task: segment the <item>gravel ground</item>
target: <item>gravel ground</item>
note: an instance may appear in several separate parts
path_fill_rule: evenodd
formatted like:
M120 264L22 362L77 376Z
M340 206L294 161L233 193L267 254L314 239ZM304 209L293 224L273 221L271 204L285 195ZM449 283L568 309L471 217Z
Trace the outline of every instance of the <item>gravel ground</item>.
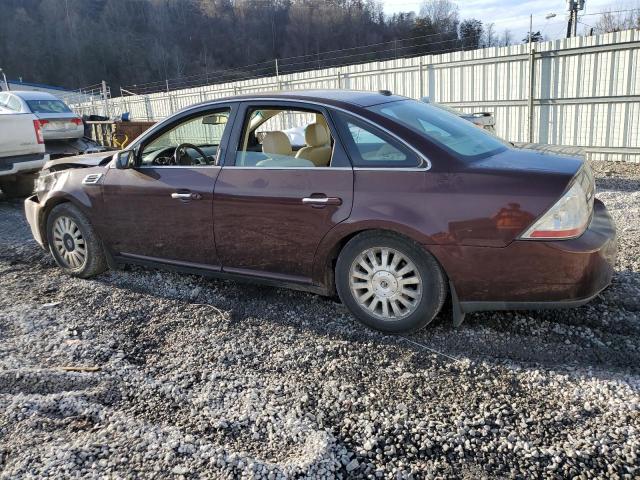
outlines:
M441 314L434 326L407 338L384 335L359 326L340 303L309 294L136 268L106 273L91 282L64 277L32 240L18 201L0 200L0 478L66 477L365 478L639 478L640 438L640 165L595 164L599 194L617 221L620 237L620 253L613 285L588 306L564 311L470 314L460 330L451 329L449 312ZM79 367L94 367L96 371L73 371Z

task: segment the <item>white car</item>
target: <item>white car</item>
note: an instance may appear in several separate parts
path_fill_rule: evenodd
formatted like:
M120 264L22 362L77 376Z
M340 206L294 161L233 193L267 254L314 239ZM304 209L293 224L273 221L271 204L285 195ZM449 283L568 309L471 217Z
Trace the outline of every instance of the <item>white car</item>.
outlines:
M32 113L20 113L10 114L0 111L0 190L7 196L26 196L32 192L36 173L49 159L49 155L45 151L44 140L38 119Z
M81 138L84 134L84 126L81 118L70 109L63 101L51 94L45 92L23 91L0 92L0 113L33 113L39 121L43 136L45 141L74 139Z

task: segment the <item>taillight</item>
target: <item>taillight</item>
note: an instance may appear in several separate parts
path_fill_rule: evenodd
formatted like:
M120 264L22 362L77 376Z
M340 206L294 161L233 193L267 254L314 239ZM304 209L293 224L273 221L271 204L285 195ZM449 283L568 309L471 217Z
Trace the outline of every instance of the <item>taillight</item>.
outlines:
M588 167L584 167L580 174L576 176L570 187L556 203L521 236L525 239L568 239L580 236L587 229L593 210L594 188L593 176L588 172Z
M82 119L77 117L71 119L71 122L78 126L82 125Z
M33 120L34 127L37 141L38 144L42 144L44 143L44 139L43 134L41 128L41 122L43 121L37 120Z

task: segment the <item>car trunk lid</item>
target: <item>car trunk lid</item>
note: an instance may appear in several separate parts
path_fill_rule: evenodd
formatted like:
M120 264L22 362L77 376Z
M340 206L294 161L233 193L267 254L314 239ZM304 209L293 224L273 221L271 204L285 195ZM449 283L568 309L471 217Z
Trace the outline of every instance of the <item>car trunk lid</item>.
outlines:
M478 161L470 163L469 167L473 169L484 170L493 170L514 172L520 172L524 175L533 172L539 173L546 172L553 175L565 176L569 179L573 178L582 166L583 162L582 158L562 155L545 153L540 151L526 149L510 148L499 153Z

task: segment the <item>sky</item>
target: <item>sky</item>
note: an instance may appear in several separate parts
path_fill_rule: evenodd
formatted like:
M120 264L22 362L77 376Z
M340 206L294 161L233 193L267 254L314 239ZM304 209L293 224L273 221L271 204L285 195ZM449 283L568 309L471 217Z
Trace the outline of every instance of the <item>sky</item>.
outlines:
M533 15L533 29L552 39L565 37L566 32L567 4L566 0L452 0L458 5L461 19L474 18L481 20L485 25L493 22L498 35L502 34L506 28L512 32L514 41L518 41L526 36L529 29L529 16ZM608 10L617 10L640 7L640 0L586 0L586 9L579 14L579 32L586 28L583 24L594 24L598 20L598 15L587 15L580 19L580 14L587 14L598 13ZM422 1L400 0L382 0L386 14L390 14L405 11L414 11L418 12ZM544 18L548 13L555 13L556 17L549 19Z

